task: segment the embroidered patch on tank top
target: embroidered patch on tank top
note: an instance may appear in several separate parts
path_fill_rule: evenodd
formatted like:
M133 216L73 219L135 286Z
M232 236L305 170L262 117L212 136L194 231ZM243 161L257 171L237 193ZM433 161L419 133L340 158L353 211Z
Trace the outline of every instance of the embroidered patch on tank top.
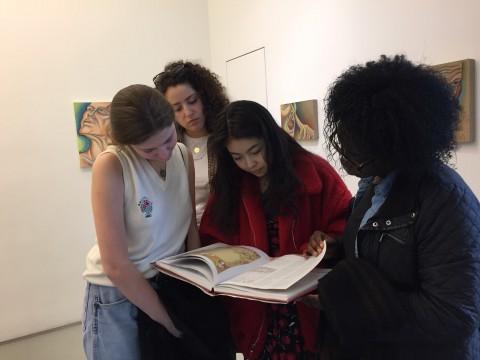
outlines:
M140 210L145 216L145 218L148 218L152 216L153 206L153 204L146 196L142 197L138 203Z

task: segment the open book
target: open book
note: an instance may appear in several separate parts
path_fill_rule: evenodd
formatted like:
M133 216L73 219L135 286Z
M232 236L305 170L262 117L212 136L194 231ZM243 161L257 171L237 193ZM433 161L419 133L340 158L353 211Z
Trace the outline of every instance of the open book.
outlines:
M318 280L330 270L316 268L326 252L326 245L321 255L305 258L301 255L291 254L272 258L259 249L248 246L233 246L221 243L214 244L154 262L153 266L163 273L195 285L209 295L223 295L273 303L288 303L299 297L308 293L316 288Z

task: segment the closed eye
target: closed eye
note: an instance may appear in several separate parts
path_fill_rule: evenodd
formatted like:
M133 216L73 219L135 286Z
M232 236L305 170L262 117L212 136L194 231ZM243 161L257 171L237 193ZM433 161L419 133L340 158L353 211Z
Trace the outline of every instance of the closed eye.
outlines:
M198 98L196 95L192 97L190 97L187 99L187 103L191 105L195 104L198 100Z

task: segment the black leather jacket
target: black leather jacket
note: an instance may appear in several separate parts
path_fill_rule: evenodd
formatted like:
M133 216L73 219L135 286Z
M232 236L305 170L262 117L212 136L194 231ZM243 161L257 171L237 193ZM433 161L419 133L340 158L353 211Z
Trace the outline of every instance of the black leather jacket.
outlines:
M362 359L480 359L480 206L476 197L455 171L443 165L433 171L414 178L404 175L398 175L385 202L374 217L358 230L357 236L359 259L354 256L354 241L345 241L344 246L346 257L324 278L319 282L318 292L331 330L343 349L344 358Z

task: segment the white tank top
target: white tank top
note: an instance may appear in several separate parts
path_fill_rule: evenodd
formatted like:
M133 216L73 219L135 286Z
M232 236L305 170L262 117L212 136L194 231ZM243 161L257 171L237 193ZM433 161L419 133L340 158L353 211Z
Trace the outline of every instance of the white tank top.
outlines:
M137 155L133 149L126 147L109 146L101 155L108 152L116 155L121 163L125 188L124 193L124 219L128 240L128 250L129 258L143 274L146 279L153 276L158 272L150 266L153 261L183 252L185 248L184 244L190 224L192 212L187 171L184 163L188 161L187 152L183 144L178 143L166 165L166 180L162 180L151 166L148 161ZM83 274L85 279L93 284L114 286L104 272L101 262L98 243L88 253L86 261L86 269ZM185 158L184 162L180 148L182 145Z
M210 193L208 167L208 153L207 148L208 136L197 138L193 138L184 133L184 143L191 152L194 160L195 176L195 199L197 223L199 225Z

